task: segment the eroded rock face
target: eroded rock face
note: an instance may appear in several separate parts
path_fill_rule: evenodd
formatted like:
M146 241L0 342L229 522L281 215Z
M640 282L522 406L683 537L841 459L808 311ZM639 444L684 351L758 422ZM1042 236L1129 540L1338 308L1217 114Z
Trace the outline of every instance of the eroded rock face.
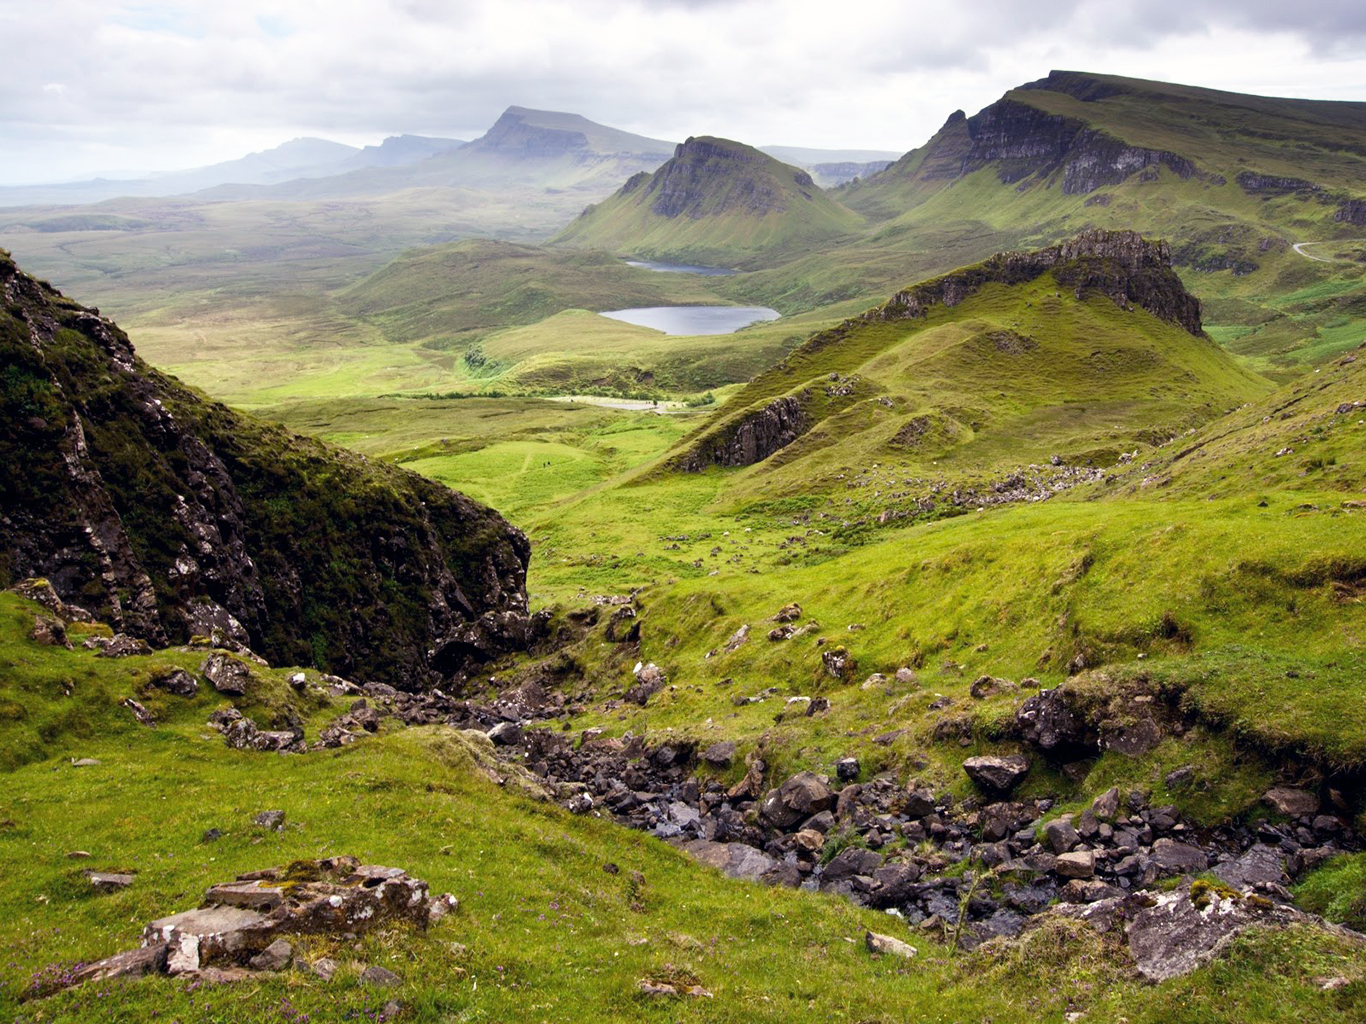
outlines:
M1357 226L1366 226L1366 199L1351 199L1343 202L1334 213L1334 221L1346 223Z
M684 459L683 468L689 472L699 472L709 465L743 467L762 461L791 443L811 428L810 420L796 397L787 396L776 400L757 412L748 414L726 429L721 436L696 449Z
M202 398L140 361L127 337L112 323L21 272L7 254L0 253L0 358L32 401L7 406L0 427L0 457L11 485L0 521L0 587L26 577L44 577L63 603L79 602L116 630L158 645L213 634L248 645L275 663L307 664L322 656L329 668L418 689L464 669L458 658L436 669L430 653L445 638L495 612L525 622L527 539L497 514L448 489L401 470L248 419ZM390 600L395 589L409 600Z

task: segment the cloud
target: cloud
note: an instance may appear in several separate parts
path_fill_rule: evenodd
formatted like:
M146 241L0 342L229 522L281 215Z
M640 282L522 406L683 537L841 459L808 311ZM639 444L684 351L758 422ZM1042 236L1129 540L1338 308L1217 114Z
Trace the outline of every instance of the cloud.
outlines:
M0 92L0 175L9 180L55 180L112 166L169 169L226 159L306 133L362 144L405 131L468 138L478 135L510 104L575 111L602 122L658 138L717 133L755 143L904 150L920 143L957 107L975 111L1012 87L1063 66L1233 89L1328 98L1366 98L1366 61L1359 57L1366 19L1356 4L1333 0L1292 8L1266 0L1221 5L1203 0L1153 0L1143 5L1102 0L1061 0L1045 5L969 0L957 4L867 0L840 10L825 0L260 0L166 0L157 4L51 0L46 5L12 4L0 8L0 62L6 69L6 89Z

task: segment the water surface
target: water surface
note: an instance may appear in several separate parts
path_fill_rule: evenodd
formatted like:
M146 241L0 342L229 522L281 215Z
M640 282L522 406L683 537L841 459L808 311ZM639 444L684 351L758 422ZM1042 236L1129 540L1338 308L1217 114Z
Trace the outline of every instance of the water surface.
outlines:
M643 307L601 312L601 316L660 331L667 335L718 335L729 334L754 323L776 320L781 315L775 310L765 307L692 305L686 306Z

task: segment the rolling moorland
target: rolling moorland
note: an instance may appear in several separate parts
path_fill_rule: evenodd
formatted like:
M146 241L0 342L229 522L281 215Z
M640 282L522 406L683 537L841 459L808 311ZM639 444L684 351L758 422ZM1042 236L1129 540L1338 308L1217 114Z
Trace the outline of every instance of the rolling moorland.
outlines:
M63 260L26 267L24 232L3 234L5 475L0 570L0 711L10 795L0 803L0 859L7 876L2 1011L19 1020L481 1019L1351 1021L1366 1011L1365 807L1366 377L1357 223L1366 105L1272 100L1058 71L943 130L887 168L823 191L816 174L726 139L693 138L549 238L466 238L349 270L304 260L289 296L230 272L204 314L212 269L181 295L175 273L150 293L115 259L106 309L134 307L131 335L19 269L62 277ZM784 315L726 336L667 336L595 315L622 306L760 303ZM368 874L344 858L400 868L456 898L394 902L407 876ZM650 272L620 256L718 264L731 276ZM151 929L143 924L203 904L220 930ZM332 891L345 921L308 900Z

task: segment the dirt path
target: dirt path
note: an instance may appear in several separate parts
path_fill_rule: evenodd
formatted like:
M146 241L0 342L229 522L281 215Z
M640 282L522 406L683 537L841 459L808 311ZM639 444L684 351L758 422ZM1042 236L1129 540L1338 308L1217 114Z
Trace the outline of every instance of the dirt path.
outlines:
M1353 260L1328 258L1314 255L1306 251L1304 247L1331 244L1349 244L1366 242L1366 239L1341 239L1339 240L1329 240L1317 242L1309 242L1295 243L1292 247L1296 253L1308 259L1318 262L1330 263L1349 262L1357 262Z

